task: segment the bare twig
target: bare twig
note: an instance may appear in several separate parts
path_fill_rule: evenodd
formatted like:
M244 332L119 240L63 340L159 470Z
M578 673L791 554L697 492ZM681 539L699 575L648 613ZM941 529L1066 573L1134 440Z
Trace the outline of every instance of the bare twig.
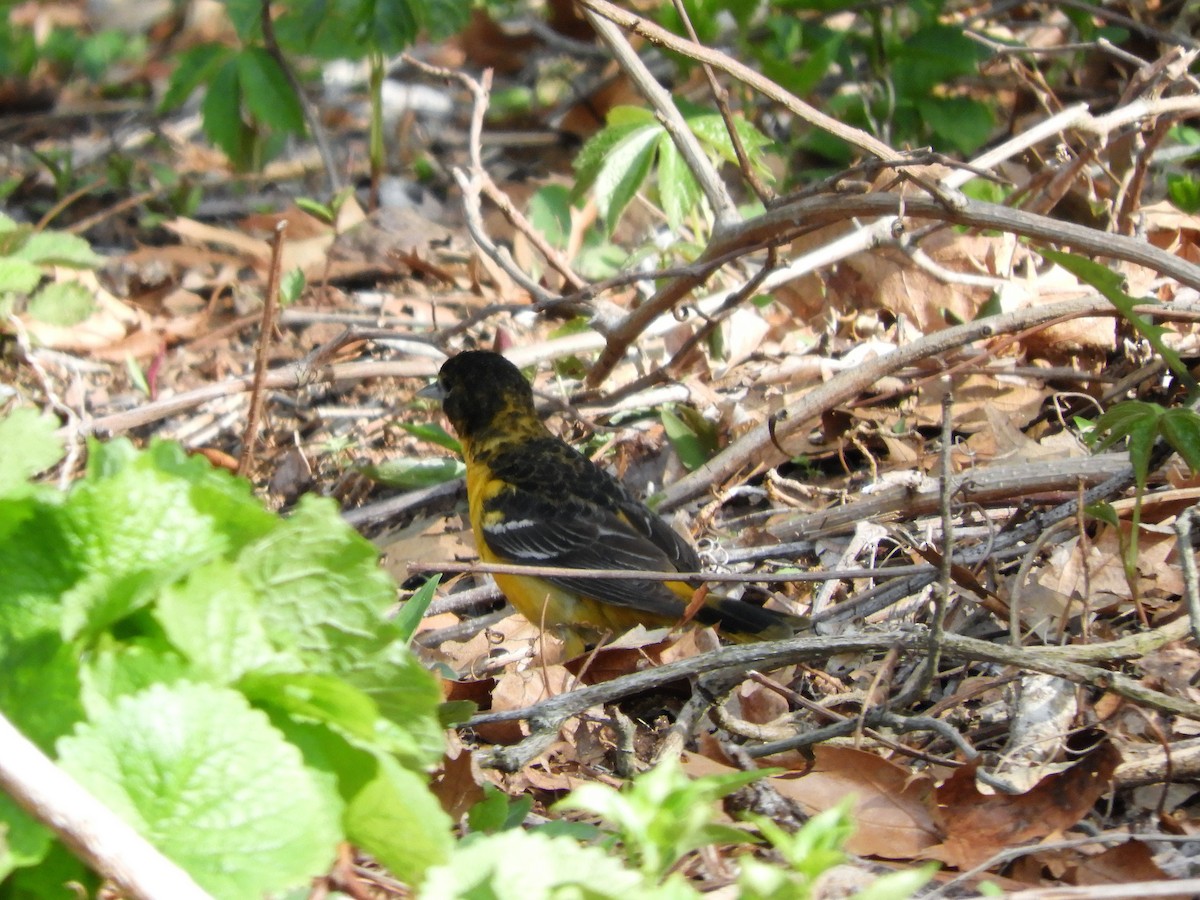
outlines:
M765 206L775 198L774 192L765 184L755 171L744 146L728 101L728 92L718 80L712 67L706 63L701 63L715 102L724 123L743 176ZM685 27L691 40L696 43L700 42L683 0L673 0L674 7Z
M581 6L588 20L613 53L622 68L649 102L692 173L713 210L714 220L714 234L720 234L741 220L734 201L668 92L660 85L615 24L609 17L601 13L589 2L581 2Z
M275 335L275 314L278 307L278 296L282 263L283 238L287 227L287 220L282 220L276 225L272 242L272 253L262 311L259 337L256 348L254 377L252 382L250 408L242 440L242 447L237 470L239 476L245 477L249 471L259 430L265 397L265 385L268 361L268 352Z
M946 377L941 407L942 423L940 519L942 532L941 560L938 585L934 592L934 606L929 636L929 656L924 664L923 679L923 690L928 690L936 679L941 657L941 646L945 631L945 619L951 600L953 581L954 544L953 496L951 489L953 434L953 392L950 379Z
M1175 525L1178 542L1178 555L1184 579L1184 597L1188 612L1193 640L1200 646L1200 583L1192 540L1192 527L1198 508L1193 506L1179 515Z
M98 872L118 885L127 896L136 900L213 900L187 874L47 757L0 713L0 745L5 749L0 755L0 787L34 818L51 829L72 851Z
M725 72L783 106L805 122L830 133L880 159L898 159L903 155L866 132L849 126L805 103L777 84L749 67L716 50L677 36L641 16L621 8L605 0L579 0L580 6L597 17L606 19L654 43Z

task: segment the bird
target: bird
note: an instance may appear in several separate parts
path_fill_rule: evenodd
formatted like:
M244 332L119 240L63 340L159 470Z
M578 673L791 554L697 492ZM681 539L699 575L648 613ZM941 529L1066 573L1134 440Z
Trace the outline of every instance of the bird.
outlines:
M721 633L739 641L792 637L803 620L739 600L709 593L697 606L695 576L702 567L694 547L640 500L622 482L550 431L537 414L531 385L515 365L499 353L468 349L446 360L435 381L417 395L438 400L459 438L465 463L469 516L480 559L485 562L563 569L600 569L681 574L680 580L575 577L569 574L493 574L503 594L525 619L563 638L568 659L639 624L651 627L680 624L695 604L694 622L720 626Z

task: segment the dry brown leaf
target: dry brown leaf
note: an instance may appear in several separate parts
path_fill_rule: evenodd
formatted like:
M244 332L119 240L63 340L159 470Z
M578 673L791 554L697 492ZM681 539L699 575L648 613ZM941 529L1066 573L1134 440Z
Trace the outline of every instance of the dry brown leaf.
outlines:
M1085 857L1076 865L1067 870L1065 880L1075 885L1094 885L1157 881L1167 880L1168 876L1153 860L1153 853L1147 844L1135 839L1109 848L1094 856ZM1191 895L1176 895L1183 898Z
M846 847L852 853L892 859L913 859L941 840L933 810L933 783L927 776L914 774L907 768L865 751L845 747L819 746L814 748L814 764L805 771L771 777L770 782L780 793L813 814L834 806L849 796L856 797L852 814L856 828Z
M969 869L984 862L1007 847L1045 837L1074 825L1087 814L1100 796L1109 789L1112 775L1121 758L1111 741L1106 740L1069 770L1048 776L1029 792L1019 795L985 794L978 789L975 776L978 760L954 772L936 791L936 816L945 839L942 843L925 851L924 857L939 860L959 869Z
M463 746L455 731L449 731L449 746L440 767L431 777L430 787L444 809L456 823L477 803L484 799L483 780L473 754Z

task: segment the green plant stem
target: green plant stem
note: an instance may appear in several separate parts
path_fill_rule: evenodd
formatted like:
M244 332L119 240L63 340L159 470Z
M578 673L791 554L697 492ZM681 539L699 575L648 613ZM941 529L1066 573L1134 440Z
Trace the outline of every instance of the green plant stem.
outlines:
M385 153L383 137L383 120L382 87L386 72L385 62L381 53L373 52L369 56L370 73L369 77L371 110L369 137L370 182L368 204L370 210L378 209L380 193L380 185L385 164Z

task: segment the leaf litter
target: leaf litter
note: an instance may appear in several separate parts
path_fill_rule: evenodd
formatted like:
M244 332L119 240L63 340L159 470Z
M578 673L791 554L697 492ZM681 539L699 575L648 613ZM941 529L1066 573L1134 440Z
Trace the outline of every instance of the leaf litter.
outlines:
M268 352L273 365L312 366L293 388L273 388L250 474L263 497L285 509L306 489L335 495L373 537L399 582L475 558L459 490L399 491L353 475L398 457L421 459L447 452L396 426L441 421L411 398L447 351L487 345L526 353L553 429L594 453L648 496L682 480L685 423L707 424L719 453L820 386L997 304L997 316L1089 295L1090 288L1040 258L1015 232L940 227L914 218L915 233L779 279L755 301L722 311L723 293L739 286L737 267L723 268L670 315L631 335L598 389L587 380L601 351L653 291L630 284L538 307L496 255L481 251L465 229L448 165L440 187L456 196L433 211L366 211L352 198L335 224L325 224L253 185L240 201L217 157L193 143L172 151L217 194L228 193L230 213L151 220L117 214L87 236L113 248L93 285L97 309L79 324L50 326L22 312L17 318L29 341L22 364L4 360L4 383L19 395L48 406L51 396L106 432L177 438L193 451L237 459L247 405L239 378L252 370L273 227L285 219L283 269L301 269L309 285L299 303L284 310ZM738 765L728 747L796 743L763 759L788 770L765 782L809 815L854 796L854 854L895 862L940 859L951 877L998 859L988 874L1008 887L1148 881L1196 875L1192 857L1157 838L1195 835L1195 792L1200 759L1184 752L1197 723L1115 694L1107 683L1073 684L1071 710L1018 793L999 791L986 777L1004 758L1011 725L1027 712L1012 684L1022 669L968 658L948 658L920 692L919 654L895 660L884 643L870 652L833 653L728 686L711 701L719 711L686 720L696 687L682 679L616 701L631 725L619 725L611 704L596 704L556 724L554 740L508 773L479 766L482 751L525 741L536 729L528 718L463 731L436 782L446 809L460 816L489 785L532 798L538 815L574 785L609 776L622 752L644 765L681 739L694 772ZM1063 317L934 352L859 388L777 443L766 445L675 508L715 571L756 578L722 588L757 593L794 613L832 612L890 584L943 548L942 524L930 509L911 515L902 499L871 517L878 531L855 545L847 526L780 539L802 517L863 498L887 483L915 485L939 474L942 400L951 391L952 471L979 481L994 466L1080 459L1079 422L1122 396L1170 402L1170 389L1125 324L1105 313ZM1195 498L1170 492L1188 480L1176 463L1154 476L1135 525L1131 489L1111 495L1117 523L1074 515L1000 555L985 552L1006 533L1100 481L1080 470L1030 495L998 489L977 503L968 487L955 496L955 545L985 548L953 582L945 629L1061 659L1078 647L1152 691L1197 703L1195 638L1165 630L1186 615L1174 520ZM585 662L562 660L555 638L511 615L470 634L467 622L501 605L486 575L466 572L441 593L480 592L470 608L429 616L417 640L447 677L446 695L472 697L483 712L520 711L587 686L701 656L718 645L712 633L620 635ZM1195 289L1143 265L1116 263L1130 294L1173 303L1168 340L1182 354L1195 353ZM606 246L582 247L595 238L595 208L572 211L571 263L639 247L657 215L643 196ZM925 584L877 608L815 626L825 636L928 622L935 585ZM1136 208L1151 245L1194 263L1200 217L1149 201ZM489 174L514 197L529 196L523 165L562 185L572 178L557 148L536 161L513 145L489 160ZM487 232L554 293L566 284L519 227L488 209ZM783 242L792 261L826 249L858 224L814 225ZM466 167L469 96L441 85L457 105L438 147ZM1101 174L1084 169L1061 185L1069 197L1124 202ZM1030 191L1041 190L1038 166L1007 164L1004 177ZM9 205L45 203L45 177L34 174ZM1124 164L1115 144L1094 135L1079 142L1110 165ZM833 567L860 570L821 585L788 578ZM1152 638L1143 648L1104 656L1103 645L1141 633ZM216 384L228 389L173 410L169 399ZM1055 848L1082 836L1140 836L1142 840ZM674 417L667 427L656 390L678 387ZM1140 529L1132 579L1122 560L1132 528ZM158 404L162 411L129 426L123 415ZM1068 37L1050 27L1036 39L1054 46ZM1124 757L1153 759L1134 777ZM312 177L290 189L311 194Z

